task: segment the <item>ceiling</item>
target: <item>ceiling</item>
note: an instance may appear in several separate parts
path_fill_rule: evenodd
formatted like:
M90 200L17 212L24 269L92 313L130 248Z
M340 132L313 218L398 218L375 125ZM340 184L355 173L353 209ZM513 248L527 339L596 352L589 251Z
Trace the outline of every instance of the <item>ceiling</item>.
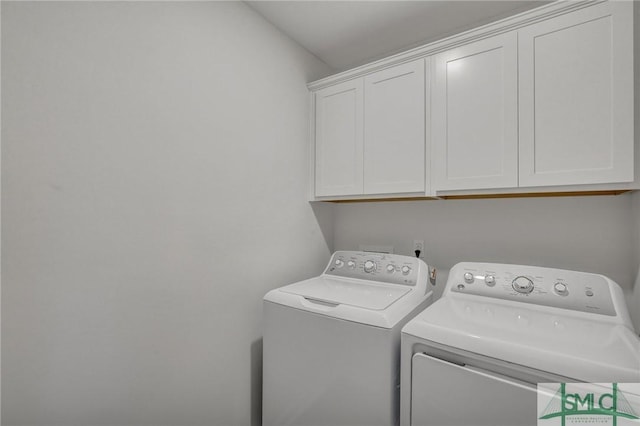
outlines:
M468 29L542 5L544 1L509 0L495 1L444 1L440 0L402 1L326 1L246 1L250 7L336 71L342 71L427 42L436 40L444 36Z

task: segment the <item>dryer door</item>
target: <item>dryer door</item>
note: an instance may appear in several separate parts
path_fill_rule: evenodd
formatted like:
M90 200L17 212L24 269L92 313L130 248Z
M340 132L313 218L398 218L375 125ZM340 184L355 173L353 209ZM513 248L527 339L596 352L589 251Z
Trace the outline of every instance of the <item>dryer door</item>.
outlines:
M537 424L537 400L536 385L523 382L491 372L464 365L460 365L419 353L413 356L412 365L411 416L411 426L530 426Z

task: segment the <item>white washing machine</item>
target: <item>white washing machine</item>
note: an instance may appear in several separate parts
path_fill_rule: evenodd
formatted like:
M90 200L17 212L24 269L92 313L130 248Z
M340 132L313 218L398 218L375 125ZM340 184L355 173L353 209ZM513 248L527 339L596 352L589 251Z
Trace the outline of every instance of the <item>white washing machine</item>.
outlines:
M334 253L324 273L317 277L270 291L264 298L263 389L263 425L268 426L358 426L396 425L399 421L400 345L401 328L411 318L430 304L432 297L428 282L429 271L427 265L417 258L397 255L347 251L339 251Z
M459 263L451 271L442 297L413 319L402 329L402 361L401 426L501 426L536 425L538 420L536 387L538 383L567 383L576 382L609 383L640 382L640 341L633 329L620 287L616 283L601 275L529 266L483 263Z

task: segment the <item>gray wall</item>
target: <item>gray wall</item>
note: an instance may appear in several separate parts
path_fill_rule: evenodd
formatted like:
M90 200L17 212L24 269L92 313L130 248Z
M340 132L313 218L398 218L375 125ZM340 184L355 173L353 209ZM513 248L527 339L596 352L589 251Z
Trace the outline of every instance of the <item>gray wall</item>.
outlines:
M339 204L334 209L334 249L358 249L360 244L393 245L396 253L411 254L413 239L425 240L427 263L439 269L439 291L445 282L448 270L459 261L483 261L535 265L593 272L608 276L620 284L628 295L628 306L635 311L636 326L640 332L638 298L634 302L631 294L637 270L637 250L634 264L632 224L632 194L625 194L617 196L460 200L452 200ZM640 210L638 194L634 194L636 208L634 218L637 223Z
M320 273L332 245L331 206L311 206L305 201L308 158L308 94L305 83L326 75L329 69L241 3L50 2L2 3L2 425L246 425L257 422L260 406L261 298L269 289Z

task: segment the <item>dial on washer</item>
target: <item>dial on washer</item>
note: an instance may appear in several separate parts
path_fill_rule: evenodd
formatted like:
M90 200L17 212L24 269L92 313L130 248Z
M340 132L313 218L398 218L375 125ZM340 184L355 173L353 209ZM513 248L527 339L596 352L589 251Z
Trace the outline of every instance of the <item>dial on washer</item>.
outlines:
M517 276L512 282L512 286L514 290L520 293L527 294L532 292L534 288L534 284L533 284L532 280L524 276Z
M375 262L371 260L367 260L364 264L364 271L368 273L374 272L376 269L376 264Z

